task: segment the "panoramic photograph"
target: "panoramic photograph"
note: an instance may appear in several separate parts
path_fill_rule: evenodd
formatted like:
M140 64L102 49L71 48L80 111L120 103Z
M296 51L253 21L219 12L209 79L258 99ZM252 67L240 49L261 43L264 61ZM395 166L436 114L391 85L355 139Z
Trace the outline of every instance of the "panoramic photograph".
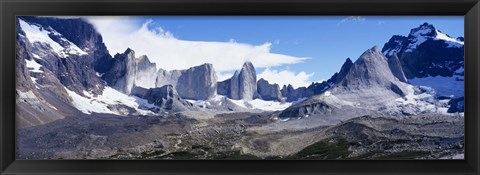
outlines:
M97 159L222 160L355 160L464 159L464 16L16 16L16 107L16 159Z

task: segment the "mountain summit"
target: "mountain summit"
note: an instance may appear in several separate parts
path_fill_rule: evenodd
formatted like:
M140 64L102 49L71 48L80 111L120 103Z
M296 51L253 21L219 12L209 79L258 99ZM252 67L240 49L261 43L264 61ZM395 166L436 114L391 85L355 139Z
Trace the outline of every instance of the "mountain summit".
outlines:
M257 81L256 72L254 67L252 63L248 61L244 63L240 72L236 71L232 77L222 82L218 82L218 87L217 94L224 95L232 99L236 100L241 99L248 100L252 100L257 94Z
M463 67L464 53L464 43L462 37L454 38L442 32L429 23L424 23L418 27L411 29L411 30L408 36L395 35L385 44L382 50L386 57L391 58L396 55L402 66L406 79L421 78L431 76L450 76L454 75L455 71Z
M367 111L375 111L380 109L386 105L393 102L397 99L406 96L409 91L408 84L401 82L392 72L387 59L381 52L376 45L370 49L366 50L350 67L344 78L342 79L332 87L321 94L313 96L288 108L279 114L279 118L285 119L306 117L314 115L337 115L342 118L348 108L350 112L361 114Z
M336 94L340 96L350 96L369 101L366 99L374 98L375 100L370 102L377 103L381 103L387 100L404 96L406 91L406 84L402 83L394 76L385 56L380 51L378 47L374 45L374 47L364 52L355 62L343 80L341 81L331 90L332 94ZM380 98L377 94L379 93L383 95ZM388 98L390 95L392 98Z

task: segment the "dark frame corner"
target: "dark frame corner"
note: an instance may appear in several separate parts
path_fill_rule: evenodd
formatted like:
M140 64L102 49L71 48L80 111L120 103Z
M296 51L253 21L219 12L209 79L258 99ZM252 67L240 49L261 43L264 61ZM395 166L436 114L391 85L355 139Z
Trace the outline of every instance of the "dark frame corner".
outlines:
M0 33L1 43L0 52L1 56L0 65L0 174L89 174L93 173L104 174L128 173L137 174L254 174L359 174L465 174L472 175L480 173L480 132L479 108L480 96L479 91L480 73L479 69L480 65L480 5L479 0L360 0L275 0L231 0L227 2L220 0L207 0L203 1L187 0L138 0L105 0L101 1L89 0L0 0ZM466 151L465 160L419 161L265 161L152 161L143 160L135 161L111 160L71 160L67 161L53 160L38 161L26 160L15 160L15 92L15 69L14 65L15 51L15 25L14 21L16 15L168 15L461 15L465 16L465 59L466 73L465 90L466 94L465 123Z

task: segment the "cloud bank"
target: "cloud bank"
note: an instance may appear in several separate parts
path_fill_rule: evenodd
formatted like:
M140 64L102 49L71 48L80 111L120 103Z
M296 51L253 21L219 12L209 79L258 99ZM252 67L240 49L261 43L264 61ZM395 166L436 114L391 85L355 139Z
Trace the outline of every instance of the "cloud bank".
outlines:
M296 74L297 73L287 70L281 70L283 71L274 70L267 68L261 73L257 75L257 79L264 78L262 79L268 80L270 84L271 84L275 83L280 85L280 89L283 85L287 85L290 84L295 88L297 88L303 86L307 87L308 86L312 83L310 80L314 73L309 74L303 71L300 72Z
M338 24L337 22L337 26L338 26L346 22L362 22L366 21L366 18L361 16L350 16L345 18L343 18Z
M236 70L240 69L245 61L251 61L257 68L272 67L288 64L293 64L302 62L308 58L273 53L270 51L272 43L267 42L260 45L254 45L242 43L238 43L234 40L227 42L187 41L175 38L173 34L159 27L154 27L151 20L145 22L141 25L135 24L133 18L127 17L88 17L86 20L93 24L102 35L110 54L122 53L128 48L133 49L137 55L147 55L150 60L156 63L158 68L169 70L184 69L206 63L210 63L214 65L215 70L220 72Z

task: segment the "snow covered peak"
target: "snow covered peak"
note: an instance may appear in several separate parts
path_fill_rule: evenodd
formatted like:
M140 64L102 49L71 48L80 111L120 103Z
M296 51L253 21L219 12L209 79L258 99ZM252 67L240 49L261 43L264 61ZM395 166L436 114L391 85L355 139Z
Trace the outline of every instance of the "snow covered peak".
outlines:
M395 54L400 52L403 48L406 42L408 42L408 38L404 36L399 35L395 35L390 38L390 39L384 46L382 49L382 51L386 57L391 57Z
M426 23L425 23L414 29L411 29L409 36L408 35L409 44L406 49L405 52L411 52L415 49L420 45L427 41L429 39L433 38L437 35L436 32L437 31L433 25Z
M446 34L445 34L438 30L436 30L436 34L435 39L439 40L443 40L448 42L446 43L449 44L449 47L460 47L464 45L464 42L462 37L459 37L459 39L456 39L451 37Z
M86 55L88 54L73 43L66 39L61 34L50 27L44 27L40 25L28 23L19 18L19 23L21 28L25 33L26 37L32 44L36 42L40 43L40 44L49 46L59 57L65 58L69 55Z
M425 23L420 26L416 28L412 29L408 37L409 43L409 44L406 49L405 52L410 52L418 46L422 44L428 40L439 40L443 41L448 45L447 47L449 48L454 47L458 48L463 46L464 42L460 39L456 39L451 37L437 29L432 25L427 23Z
M423 36L428 37L426 36L434 37L436 34L436 28L432 25L428 23L425 23L414 29L411 29L409 36L412 37L416 37Z

